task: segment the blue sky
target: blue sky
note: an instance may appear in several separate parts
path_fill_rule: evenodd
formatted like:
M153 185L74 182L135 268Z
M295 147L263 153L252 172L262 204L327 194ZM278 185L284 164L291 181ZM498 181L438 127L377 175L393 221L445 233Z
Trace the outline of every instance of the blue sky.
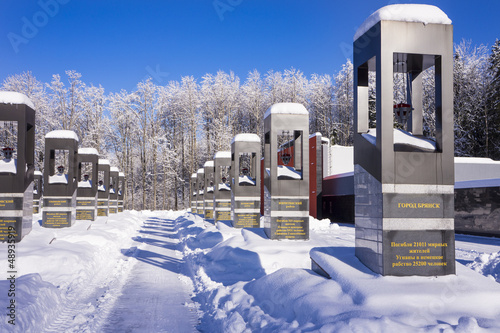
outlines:
M179 80L183 76L192 75L199 80L206 73L215 73L219 70L234 71L243 82L249 71L256 69L262 73L272 69L281 71L293 66L308 75L338 72L348 56L352 57L349 51L356 28L375 10L390 3L408 3L412 1L398 1L354 0L348 1L326 0L205 0L146 0L138 1L116 0L2 0L0 4L0 81L8 76L30 70L41 81L50 82L52 74L61 74L70 69L80 72L87 84L101 85L108 91L133 90L138 82L149 76L158 84L167 84L169 80ZM500 35L500 1L494 0L459 1L455 0L418 1L438 6L452 19L454 27L454 40L470 39L475 44L486 44L491 46Z

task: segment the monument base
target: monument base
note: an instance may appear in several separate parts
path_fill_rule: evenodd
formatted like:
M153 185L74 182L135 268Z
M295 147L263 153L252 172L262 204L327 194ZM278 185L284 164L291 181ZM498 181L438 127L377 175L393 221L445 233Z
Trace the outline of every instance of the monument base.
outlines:
M269 238L277 240L284 239L309 240L309 197L276 197L270 196L269 191L265 188L264 227L264 231Z
M74 224L76 217L76 190L73 196L69 197L65 197L59 196L55 197L44 197L43 201L44 205L42 216L42 227L51 228L55 228L70 227Z
M24 193L14 193L10 194L4 193L0 195L0 242L20 242L25 235L29 234L32 229L33 215L33 195L32 193L33 185L31 184Z
M233 227L240 228L260 228L260 197L232 197L232 213L231 215L233 223Z
M97 213L97 202L95 197L77 197L76 208L76 219L79 220L88 220L93 221L96 219Z
M395 184L382 184L359 165L355 165L354 181L355 191L356 257L374 272L384 275L395 275L400 276L419 275L423 276L446 275L455 273L455 261L453 189L453 185Z
M109 214L109 200L107 199L98 199L97 208L97 216L108 216Z

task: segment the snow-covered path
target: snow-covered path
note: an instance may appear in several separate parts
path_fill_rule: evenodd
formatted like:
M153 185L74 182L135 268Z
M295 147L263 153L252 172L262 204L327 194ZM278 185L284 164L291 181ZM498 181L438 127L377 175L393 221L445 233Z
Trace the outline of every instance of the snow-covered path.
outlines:
M128 253L137 260L122 290L122 294L116 302L113 309L109 315L106 323L102 326L102 332L196 332L197 317L195 308L186 306L190 304L189 289L179 278L183 266L182 254L176 250L178 241L174 227L174 220L166 218L151 217L145 222L140 231L141 235L135 240L142 244Z

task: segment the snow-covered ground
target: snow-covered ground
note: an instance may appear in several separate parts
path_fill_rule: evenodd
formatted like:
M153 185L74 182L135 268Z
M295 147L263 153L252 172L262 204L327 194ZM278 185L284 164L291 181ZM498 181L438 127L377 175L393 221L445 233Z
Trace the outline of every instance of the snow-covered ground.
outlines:
M273 241L266 238L262 229L236 229L225 223L212 224L197 216L184 212L127 212L99 218L94 222L78 220L72 228L44 229L39 224L40 215L35 215L33 229L16 247L15 314L15 327L7 323L9 318L4 314L0 322L0 332L187 332L199 330L205 332L393 332L498 332L500 328L500 310L493 296L500 291L500 239L460 235L456 236L456 253L459 277L406 277L402 278L373 276L355 292L353 279L364 272L350 252L354 244L354 227L311 219L310 241ZM474 296L474 291L463 291L461 295L442 292L440 297L446 301L438 310L432 304L433 299L423 291L416 303L428 300L430 305L420 309L417 321L410 296L397 294L396 289L383 292L373 289L426 279L445 284L465 277L491 289L491 295ZM345 266L336 278L326 279L311 271L310 249L335 248L341 252ZM0 280L0 307L6 309L12 297L7 296L10 285L9 280ZM0 245L0 267L8 278L7 243ZM471 296L469 304L457 304L464 297Z

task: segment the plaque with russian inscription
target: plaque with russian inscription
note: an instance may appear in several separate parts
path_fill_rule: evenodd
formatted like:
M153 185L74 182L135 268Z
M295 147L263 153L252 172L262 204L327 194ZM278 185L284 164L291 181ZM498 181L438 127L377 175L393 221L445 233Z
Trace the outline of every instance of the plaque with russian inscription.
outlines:
M309 217L290 217L282 216L280 217L271 217L271 225L276 227L271 230L273 238L282 239L309 239Z
M231 212L229 211L216 211L215 214L215 218L217 221L224 220L231 220Z
M71 212L52 212L48 211L50 212L43 212L44 216L42 226L45 227L56 228L69 227L72 225L71 216Z
M258 213L235 213L235 216L233 225L234 227L243 228L256 228L260 227L260 212Z
M77 210L76 213L76 219L79 220L94 220L95 218L95 210Z
M402 276L415 275L427 276L455 274L454 230L404 230L406 231L383 231L384 243L383 242L384 251L383 261L385 274L392 275Z
M21 230L23 219L22 217L0 217L0 242L4 242L8 240L8 237L9 233L13 235L14 235L16 242L21 240L17 231L17 230ZM14 232L10 231L14 229Z

